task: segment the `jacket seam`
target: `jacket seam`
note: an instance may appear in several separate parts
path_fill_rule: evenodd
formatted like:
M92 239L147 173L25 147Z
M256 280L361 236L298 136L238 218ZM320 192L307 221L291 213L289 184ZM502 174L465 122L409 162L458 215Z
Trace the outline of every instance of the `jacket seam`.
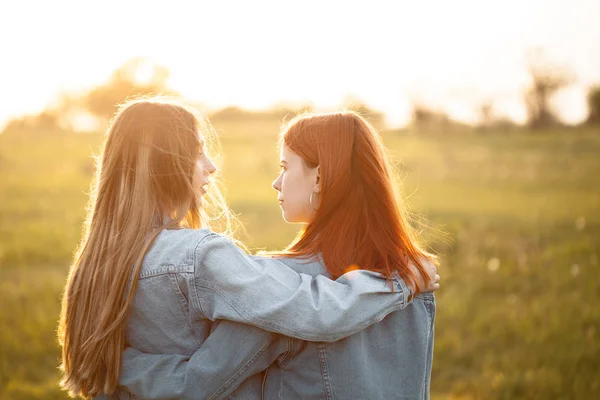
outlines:
M400 276L394 275L393 278L397 283L399 287L399 289L402 293L402 305L403 307L409 304L415 296L412 296L412 290L408 288L408 286L406 283Z
M209 237L219 236L212 232L200 238L197 244L193 247L192 258L193 282L196 283L197 269L197 252L199 247L205 239ZM190 289L194 296L193 303L197 303L197 311L195 306L194 309L194 313L200 315L197 315L201 318L206 318L207 313L203 309L197 289L196 285L192 284Z
M189 302L186 298L182 291L177 278L176 274L169 274L170 280L174 283L176 292L177 292L179 300L179 304L183 314L186 318L186 322L191 331L195 332L194 326L191 323L189 317L190 309L189 311L190 306ZM195 336L191 336L198 348L202 345ZM186 305L188 309L186 312Z
M430 337L427 354L429 359L429 357L433 358L434 347L434 329L435 315L436 311L435 298L430 301L426 301L426 309L428 313L428 324L429 326L428 333ZM424 389L424 393L427 399L429 399L431 376L431 363L426 368L425 376Z
M152 269L141 272L138 279L139 280L162 275L182 273L191 273L193 270L189 264L162 264Z
M325 344L321 343L317 343L317 349L319 360L325 395L325 399L332 400L333 396L331 389L329 374L325 352Z
M232 377L219 388L208 400L212 400L218 398L219 395L229 388L229 386L239 378L239 376L258 360L258 359L273 342L273 337L272 335L268 342L262 346L260 350L243 366L239 368L233 377Z
M280 360L279 364L281 367L285 367L292 357L293 351L293 343L294 339L293 338L288 336L289 337L286 337L288 349L281 357L281 362Z

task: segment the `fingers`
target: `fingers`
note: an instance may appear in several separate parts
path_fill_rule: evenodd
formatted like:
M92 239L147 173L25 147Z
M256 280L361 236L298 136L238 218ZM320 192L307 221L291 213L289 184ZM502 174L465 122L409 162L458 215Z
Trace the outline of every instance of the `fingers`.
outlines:
M440 276L436 273L434 277L430 282L429 287L430 291L434 291L439 289L440 287L439 280L440 282Z
M430 277L428 284L426 285L421 275L414 264L409 263L409 267L414 274L416 280L415 284L424 292L432 292L438 290L440 287L440 276L437 272L437 269L433 262L427 260L423 264L425 271Z

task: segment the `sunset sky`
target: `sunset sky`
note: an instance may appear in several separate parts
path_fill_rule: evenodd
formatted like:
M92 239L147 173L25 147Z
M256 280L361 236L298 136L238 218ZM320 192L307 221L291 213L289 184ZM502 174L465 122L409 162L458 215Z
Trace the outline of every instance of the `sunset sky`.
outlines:
M575 84L555 99L562 118L568 122L577 122L585 118L585 90L591 83L600 83L600 0L505 0L337 1L168 1L25 1L2 2L0 6L0 128L10 117L41 111L62 91L83 91L107 80L113 70L131 58L143 56L168 67L171 71L170 86L188 98L216 108L231 104L249 108L264 108L280 102L313 102L320 110L338 106L349 96L385 112L392 126L406 124L411 101L415 98L444 109L462 121L474 121L479 102L494 99L500 113L519 121L524 119L521 94L528 83L525 55L533 48L542 48L550 60L572 69L576 76Z

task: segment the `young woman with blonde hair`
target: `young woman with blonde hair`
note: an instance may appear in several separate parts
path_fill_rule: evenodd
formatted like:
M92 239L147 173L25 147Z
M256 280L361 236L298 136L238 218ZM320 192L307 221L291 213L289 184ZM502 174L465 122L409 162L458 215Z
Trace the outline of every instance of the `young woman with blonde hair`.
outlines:
M122 370L123 350L127 345L151 353L192 355L216 329L212 321L219 319L235 321L304 340L336 340L354 333L408 304L409 289L398 277L390 285L380 275L365 271L333 281L321 276L313 277L295 272L280 261L270 258L250 258L224 234L217 234L207 228L210 221L200 201L216 168L209 157L204 143L210 133L187 108L172 101L147 99L129 102L120 108L108 130L93 187L84 234L65 287L59 327L59 338L62 349L62 386L72 395L84 396L115 395ZM219 376L232 380L236 373L224 367ZM425 273L423 287L434 285ZM229 215L223 203L221 215Z
M132 348L126 349L121 384L133 393L144 398L175 398L213 399L219 398L312 399L428 399L433 352L435 301L432 293L420 293L417 288L417 296L403 309L392 313L383 320L351 336L332 343L313 343L296 340L234 323L223 322L193 356L182 355L148 354ZM426 279L435 257L418 244L416 232L408 223L395 189L391 169L378 134L368 122L353 111L300 115L289 122L281 134L281 173L273 183L286 221L306 224L292 243L275 256L294 270L315 276L340 277L349 270L360 268L379 273L391 282L398 276L410 286L419 288L421 278ZM235 378L223 380L218 375L226 370ZM227 348L235 348L235 354L228 354ZM262 382L259 372L266 370Z

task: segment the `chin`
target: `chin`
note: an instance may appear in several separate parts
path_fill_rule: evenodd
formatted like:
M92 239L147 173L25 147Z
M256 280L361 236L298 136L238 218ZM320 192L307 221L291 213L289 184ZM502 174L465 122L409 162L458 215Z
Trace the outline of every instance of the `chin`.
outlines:
M282 213L282 218L283 218L285 222L290 223L290 224L297 223L296 219L294 216L289 214L284 211Z
M285 212L282 212L282 216L283 220L287 223L291 223L293 222L289 220L288 217L287 218Z
M299 216L294 216L286 215L285 211L284 213L283 211L282 216L284 220L284 221L290 224L305 224L307 223L304 218L298 217Z

